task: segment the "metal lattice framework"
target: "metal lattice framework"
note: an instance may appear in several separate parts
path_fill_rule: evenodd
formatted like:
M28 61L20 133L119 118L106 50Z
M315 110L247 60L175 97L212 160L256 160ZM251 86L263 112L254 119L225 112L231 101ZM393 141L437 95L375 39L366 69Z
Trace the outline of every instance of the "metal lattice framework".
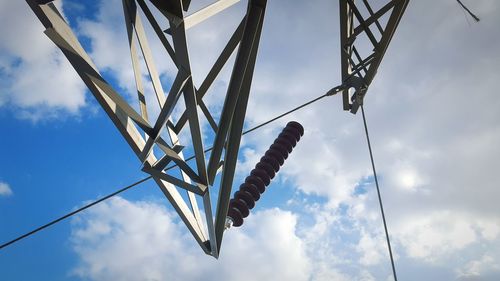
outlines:
M341 71L343 86L343 106L344 110L349 110L353 113L356 113L362 103L368 88L375 76L386 51L404 12L410 0L374 1L363 0L362 3L355 4L355 0L340 0L340 28L341 56ZM371 2L381 5L379 9L374 11ZM349 96L349 88L355 88L353 96Z
M267 1L263 0L248 0L247 12L199 87L194 86L186 36L187 30L240 1L238 0L220 0L187 16L191 0L151 0L149 5L143 0L122 0L127 33L139 104L139 111L135 110L103 77L51 0L26 0L45 28L45 34L59 47L135 153L143 165L143 171L151 175L203 250L210 255L218 257L222 241L237 159ZM335 88L334 92L343 91L344 109L356 113L374 76L409 0L397 0L389 1L375 13L367 0L363 0L363 4L368 13L361 12L354 0L340 0L342 86ZM177 69L177 73L166 94L153 59L139 10L143 13ZM215 120L203 99L220 72L235 51L236 57L219 120ZM144 83L151 83L160 109L157 120L150 120L146 103ZM206 149L200 126L200 118L206 118L214 134L209 161L204 160ZM190 144L194 152L195 164L188 164L183 155L184 146L179 143L178 135L185 129L189 125ZM364 35L369 38L374 50L369 54L363 57L358 50L357 38ZM210 190L217 178L220 185L215 216L212 210ZM168 19L169 27L161 27L150 8L157 9L161 15ZM186 107L180 118L173 120L172 113L179 105L181 96ZM142 80L139 50L145 63L149 77L146 82ZM177 174L166 172L170 163L177 165L180 170ZM201 216L198 199L202 202L205 220ZM372 26L377 28L379 36L373 36ZM183 188L187 192L186 201L181 194ZM355 89L353 96L348 95L350 87ZM384 28L381 20L385 16L387 20ZM172 45L166 36L171 36Z

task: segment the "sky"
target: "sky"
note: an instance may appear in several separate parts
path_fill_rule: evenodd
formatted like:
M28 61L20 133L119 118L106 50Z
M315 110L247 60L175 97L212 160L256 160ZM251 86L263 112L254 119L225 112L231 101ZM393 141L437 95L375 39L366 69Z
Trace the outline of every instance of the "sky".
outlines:
M360 114L344 113L340 96L330 97L243 137L234 184L241 182L288 121L295 120L303 124L306 133L243 226L226 231L219 260L204 254L157 186L150 181L0 251L1 280L392 280L389 258ZM500 154L500 97L497 93L500 61L500 2L493 0L462 1L482 19L478 24L466 16L455 0L411 1L365 99L365 108L399 280L472 280L491 281L500 279L500 190L497 178ZM145 176L138 160L60 51L43 33L43 27L24 1L0 0L0 177L0 244ZM275 1L268 4L245 124L247 129L320 95L340 84L338 1ZM119 0L55 1L100 70L125 98L132 103L135 89L121 5ZM200 84L245 11L247 1L243 1L187 32L195 85ZM220 112L231 72L226 68L204 100L211 111ZM159 73L167 91L176 70L148 29ZM202 7L211 1L193 1L193 8ZM147 99L153 101L151 85L146 90Z

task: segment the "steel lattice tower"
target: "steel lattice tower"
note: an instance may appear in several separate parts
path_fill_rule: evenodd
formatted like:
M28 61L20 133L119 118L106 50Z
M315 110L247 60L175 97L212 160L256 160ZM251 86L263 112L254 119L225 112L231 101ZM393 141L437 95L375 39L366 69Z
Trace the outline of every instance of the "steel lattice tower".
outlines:
M215 257L219 255L229 203L254 69L265 16L267 0L249 0L245 15L201 84L197 87L193 82L190 59L185 31L238 2L240 0L220 0L198 11L190 11L190 0L151 0L149 4L142 0L122 0L125 21L140 110L136 111L103 77L65 20L51 0L26 0L45 28L45 33L61 50L137 156L143 165L142 170L152 176L204 252ZM356 114L374 77L403 14L410 0L372 1L339 0L341 36L340 41L341 73L341 85L332 89L332 93L343 92L343 109ZM162 84L149 45L139 10L143 13L177 69L176 77L169 88ZM202 100L234 51L236 56L219 121L214 119L213 114ZM144 89L145 82L152 84L161 113L156 120L150 120L147 108ZM195 154L195 165L188 165L182 153L184 146L180 144L178 135L185 129L189 125L190 143ZM205 159L206 148L200 125L201 117L207 120L215 136L208 145L212 147L208 162ZM215 214L212 209L210 191L217 178L220 185ZM142 81L139 51L141 52L151 81ZM174 121L171 114L177 108L182 97L186 108L179 119ZM168 26L161 26L155 17L152 9L156 9L168 22ZM170 162L180 168L180 177L167 172ZM197 199L202 201L206 225L201 214ZM371 43L368 49L360 43L363 37ZM180 195L183 188L187 193L187 201ZM155 148L162 153L152 153ZM169 44L168 35L173 43ZM379 7L375 8L375 1Z

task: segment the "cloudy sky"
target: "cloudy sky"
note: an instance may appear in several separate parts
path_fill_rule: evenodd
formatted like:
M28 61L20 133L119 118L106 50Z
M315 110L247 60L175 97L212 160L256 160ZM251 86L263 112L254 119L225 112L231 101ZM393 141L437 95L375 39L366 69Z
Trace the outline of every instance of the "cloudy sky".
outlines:
M0 272L3 280L392 280L390 266L361 117L341 111L341 97L335 95L244 137L239 160L236 184L247 174L287 121L298 120L306 128L305 135L279 174L243 226L226 232L220 260L205 256L158 188L149 182L84 212L77 216L0 251ZM500 3L495 0L464 1L481 19L480 24L467 17L454 0L420 0L411 2L366 98L366 109L385 208L400 280L500 280L500 188L496 176L500 167L500 97L497 92L500 60ZM4 242L75 208L144 177L137 159L61 53L43 33L43 27L24 1L0 1L0 125L3 133L0 137L0 242ZM339 83L338 0L293 1L269 0L245 126L251 127L322 94ZM134 84L120 0L59 1L57 3L105 77L130 101L134 95ZM199 85L244 13L247 3L240 3L188 32L195 84ZM204 100L215 113L220 111L230 71L226 69ZM150 40L166 90L175 73L173 65L162 51L159 42ZM201 7L211 1L193 1L193 8ZM152 101L150 86L147 98Z

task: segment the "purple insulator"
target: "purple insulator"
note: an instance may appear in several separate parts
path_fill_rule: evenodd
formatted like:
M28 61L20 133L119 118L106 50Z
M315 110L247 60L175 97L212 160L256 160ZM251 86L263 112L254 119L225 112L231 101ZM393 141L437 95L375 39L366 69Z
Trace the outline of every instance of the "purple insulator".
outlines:
M280 168L304 133L304 128L297 122L293 121L289 122L260 160L250 174L240 186L239 190L235 192L234 197L229 203L229 208L227 216L233 221L233 226L238 227L242 225L244 218L248 216L251 209L255 206L255 202L259 200L261 195L265 190Z

